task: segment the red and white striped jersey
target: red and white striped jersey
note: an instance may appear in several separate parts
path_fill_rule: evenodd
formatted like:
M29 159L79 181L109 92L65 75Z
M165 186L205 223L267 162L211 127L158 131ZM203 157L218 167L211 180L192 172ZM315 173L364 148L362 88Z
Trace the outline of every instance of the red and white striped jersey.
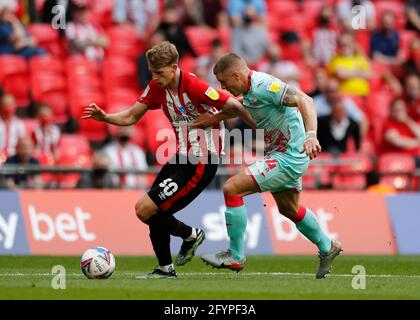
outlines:
M44 154L53 154L54 150L58 147L61 135L60 128L55 125L48 125L46 128L38 127L32 132L32 136L36 149L40 152Z
M16 151L16 147L18 140L26 135L25 126L23 121L16 117L12 117L9 122L5 122L0 116L0 154L4 153L7 157L15 155Z
M143 94L138 101L147 105L149 109L157 109L161 108L171 123L176 136L177 146L177 152L184 155L188 154L192 154L200 157L208 153L220 155L223 151L224 135L224 123L221 122L211 128L207 128L203 130L190 128L187 126L202 114L209 112L214 114L221 110L230 96L225 92L215 89L205 82L201 80L194 75L189 73L183 73L181 70L180 74L178 94L174 95L168 90L159 86L152 80L146 88Z
M70 22L66 28L66 35L67 39L71 41L76 40L80 41L95 40L103 34L102 30L91 24L85 24ZM94 60L101 60L104 58L105 52L103 48L99 46L95 46L91 45L86 47L83 52L73 46L71 49L74 54L84 54L87 59Z

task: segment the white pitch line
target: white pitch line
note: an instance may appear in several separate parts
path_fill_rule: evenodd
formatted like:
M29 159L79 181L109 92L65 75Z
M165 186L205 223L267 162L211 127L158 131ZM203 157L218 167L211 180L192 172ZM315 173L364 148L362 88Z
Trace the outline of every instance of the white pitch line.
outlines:
M305 277L314 277L314 273L299 273L277 272L243 272L241 273L229 273L229 275L241 277L254 276L282 276ZM49 273L0 273L0 277L26 277L32 276L39 277L54 276ZM401 278L420 279L420 275L401 275L379 274L366 274L366 277L371 278ZM181 276L216 276L225 275L228 273L216 272L207 272L185 273L179 272L178 274ZM116 274L126 276L132 276L141 274L141 272L118 272L117 270ZM330 274L326 277L352 277L356 276L356 274ZM68 275L74 276L78 276L82 277L84 275L77 273L71 273Z

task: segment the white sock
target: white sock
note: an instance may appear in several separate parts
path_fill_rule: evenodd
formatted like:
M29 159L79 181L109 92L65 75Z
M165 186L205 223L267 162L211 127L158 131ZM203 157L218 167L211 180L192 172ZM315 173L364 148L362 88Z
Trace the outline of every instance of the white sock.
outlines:
M158 268L162 271L166 272L170 272L174 270L174 267L172 262L171 264L164 266L159 266Z
M190 236L186 239L184 240L186 241L190 241L195 239L197 235L196 234L196 230L193 226L192 228L192 232Z

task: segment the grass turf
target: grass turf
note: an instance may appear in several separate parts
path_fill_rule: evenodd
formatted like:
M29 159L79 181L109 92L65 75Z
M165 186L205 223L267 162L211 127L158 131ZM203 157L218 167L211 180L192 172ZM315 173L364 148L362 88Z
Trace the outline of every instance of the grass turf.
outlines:
M79 257L17 257L1 256L0 261L0 299L148 299L157 300L178 299L207 300L218 299L348 299L420 299L420 257L400 256L391 257L373 256L339 256L335 261L333 273L325 279L319 280L314 279L314 272L317 266L317 258L313 256L278 256L248 257L246 268L240 273L224 270L213 269L206 265L197 257L188 265L177 268L178 280L136 280L134 276L152 271L156 263L154 257L116 257L116 270L110 279L102 280L88 280L81 273L79 267ZM54 265L63 265L67 273L65 290L54 290L51 285L53 277L51 270ZM366 289L355 290L352 286L353 279L352 268L356 265L363 265L366 270Z

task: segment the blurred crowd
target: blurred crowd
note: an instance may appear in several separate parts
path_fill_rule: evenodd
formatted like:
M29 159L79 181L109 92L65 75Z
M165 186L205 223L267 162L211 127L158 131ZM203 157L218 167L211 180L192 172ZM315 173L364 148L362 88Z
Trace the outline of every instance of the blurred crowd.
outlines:
M243 56L254 70L266 72L302 90L312 97L318 113L318 137L323 148L320 158L328 160L353 159L353 165L311 167L312 174L304 179L304 186L312 188L361 189L383 182L399 190L418 189L418 180L408 175L420 166L420 2L415 0L96 0L0 0L0 164L38 164L46 166L93 167L90 174L54 175L50 174L2 176L0 183L3 187L126 188L148 187L154 175L108 175L107 169L145 169L156 164L155 155L160 143L154 139L157 130L171 127L160 111L148 112L144 119L131 128L115 128L91 121L80 121L81 110L91 102L95 102L109 112L117 112L133 104L151 79L145 55L147 49L164 40L172 41L180 51L180 67L219 87L212 70L216 60L226 52L233 51ZM227 123L228 128L248 128L239 118Z

